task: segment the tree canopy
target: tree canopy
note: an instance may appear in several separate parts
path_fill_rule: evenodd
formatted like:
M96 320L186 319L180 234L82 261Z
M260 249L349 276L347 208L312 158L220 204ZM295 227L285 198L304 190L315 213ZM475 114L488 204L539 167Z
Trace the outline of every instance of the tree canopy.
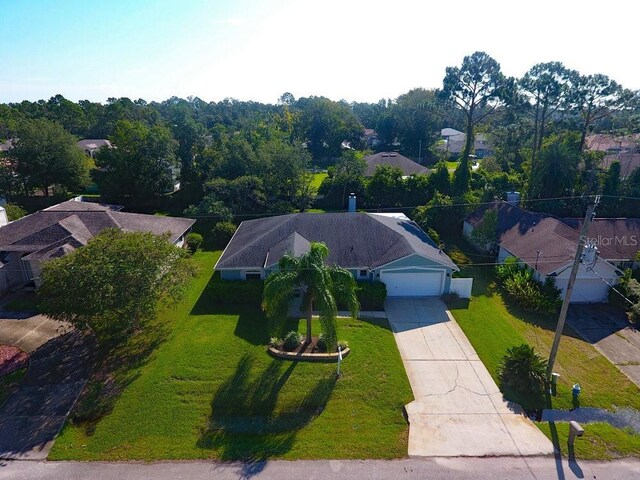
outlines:
M65 190L74 190L84 188L89 182L89 174L90 160L76 145L77 139L58 124L43 119L23 120L17 129L17 138L13 147L7 152L10 162L14 164L16 176L15 181L27 192L32 192L36 189L41 189L47 197L50 193L50 187L56 186Z
M130 331L141 327L154 316L159 301L164 298L176 298L193 272L186 251L171 244L167 238L149 233L126 233L116 229L108 229L90 240L88 244L63 257L48 261L42 265L41 284L38 293L41 300L41 311L53 319L69 322L81 330L92 330L101 341L118 338Z
M302 306L306 314L307 328L305 343L311 343L311 323L313 310L318 309L322 332L326 342L328 351L335 351L337 347L337 329L336 325L337 309L337 302L344 303L349 309L353 317L357 316L359 306L355 291L355 280L349 271L341 267L326 265L325 261L329 254L326 244L313 242L308 252L298 257L285 254L279 262L279 270L269 275L265 281L263 297L263 308L272 323L272 329L276 331L280 328L287 317L295 289L300 288L302 292Z

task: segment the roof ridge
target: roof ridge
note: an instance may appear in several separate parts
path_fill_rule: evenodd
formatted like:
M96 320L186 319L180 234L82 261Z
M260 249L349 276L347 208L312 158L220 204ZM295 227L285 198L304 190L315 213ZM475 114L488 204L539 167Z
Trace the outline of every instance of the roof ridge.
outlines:
M118 229L123 230L123 229L118 221L112 216L110 211L108 210L103 211L116 225ZM118 213L127 213L125 212L115 212Z
M290 217L284 221L280 223L275 227L265 232L261 235L257 237L250 243L245 244L243 247L228 257L225 261L229 261L235 257L240 253L245 251L248 248L256 244L260 240L264 238L267 235L273 232L274 229L282 226L290 221L301 213L291 213L279 216L273 217L265 217L267 218ZM236 231L239 231L243 224L253 220L251 220L241 222ZM222 255L219 257L222 258Z

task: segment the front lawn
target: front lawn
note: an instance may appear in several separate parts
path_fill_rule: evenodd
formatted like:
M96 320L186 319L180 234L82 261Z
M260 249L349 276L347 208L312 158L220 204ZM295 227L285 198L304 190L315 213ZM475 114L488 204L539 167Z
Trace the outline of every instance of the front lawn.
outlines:
M328 177L328 173L324 172L313 173L313 178L311 182L311 186L317 191L320 187L324 179Z
M158 320L168 328L165 341L131 375L132 380L115 402L112 411L95 424L66 425L48 457L52 460L77 460L235 459L394 458L406 456L408 427L402 416L402 406L412 400L411 390L392 334L385 323L341 319L339 337L349 342L352 352L344 361L342 378L335 379L335 364L294 363L273 359L266 354L268 335L264 315L255 307L221 307L214 305L203 294L219 253L200 252L194 255L201 269L184 300L163 312ZM304 331L304 321L291 323Z
M472 276L474 280L472 298L468 301L458 301L449 308L494 379L498 382L497 367L507 348L527 342L544 356L548 357L553 340L557 318L538 315L523 311L507 298L496 283L493 266L463 266L464 262L487 263L487 257L473 255L472 247L460 241L449 253L462 268L461 276ZM634 384L592 346L578 337L569 327L565 327L554 369L560 375L557 397L550 397L548 405L527 404L528 399L506 392L507 397L529 408L543 408L570 409L576 406L601 408L612 410L614 406L640 409L640 389ZM614 442L624 438L624 443L635 445L640 437L609 426L602 428L600 424L585 425L587 433L594 432L602 442L612 441L610 451L625 454L629 450ZM579 382L582 389L578 405L573 404L572 385ZM607 458L598 453L600 449L593 449L590 458ZM550 427L546 424L540 424L541 429L551 438ZM629 434L636 439L628 442ZM610 429L616 430L617 434L611 434Z

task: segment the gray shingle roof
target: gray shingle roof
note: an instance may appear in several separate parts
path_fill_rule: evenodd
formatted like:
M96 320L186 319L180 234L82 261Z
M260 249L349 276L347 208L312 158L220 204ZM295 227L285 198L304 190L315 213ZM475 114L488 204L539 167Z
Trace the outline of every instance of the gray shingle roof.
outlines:
M381 152L376 154L365 157L365 160L367 165L365 173L365 176L373 176L378 165L389 165L400 168L405 176L417 174L425 174L430 173L429 169L396 152Z
M396 218L376 214L360 213L299 213L246 221L241 224L216 265L217 269L239 269L262 268L267 264L274 265L286 252L303 253L307 247L304 241L313 242L324 242L329 248L328 263L348 268L376 268L415 253L450 268L457 270L456 266L446 254L440 250L419 226L408 219Z
M91 238L107 228L119 228L126 231L139 232L150 232L158 235L168 233L172 242L177 241L196 221L191 219L138 214L115 211L112 206L87 202L67 201L27 216L0 228L0 251L19 251L28 253L47 252L50 246L62 246L68 243L70 247L76 248L86 244Z

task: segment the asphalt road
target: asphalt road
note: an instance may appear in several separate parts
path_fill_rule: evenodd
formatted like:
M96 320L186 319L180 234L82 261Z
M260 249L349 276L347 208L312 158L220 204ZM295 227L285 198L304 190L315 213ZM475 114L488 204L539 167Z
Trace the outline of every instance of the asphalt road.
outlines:
M342 478L351 480L406 479L465 479L484 480L488 479L529 480L571 479L628 480L640 478L640 459L628 459L605 462L570 461L549 456L545 457L448 458L409 459L388 461L380 460L352 461L327 460L323 461L273 461L250 464L243 463L189 462L145 463L59 462L14 461L0 463L0 480L18 479L48 480L111 479L126 480L149 479L159 480L180 479L190 480L265 479L292 480L312 479L317 480Z

